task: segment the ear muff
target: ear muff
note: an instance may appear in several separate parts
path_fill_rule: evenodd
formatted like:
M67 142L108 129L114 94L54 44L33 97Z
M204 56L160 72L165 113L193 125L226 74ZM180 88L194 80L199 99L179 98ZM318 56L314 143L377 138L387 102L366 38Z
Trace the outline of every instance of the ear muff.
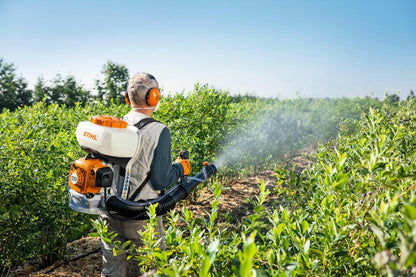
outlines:
M158 103L160 99L160 92L158 88L151 88L147 91L146 96L146 103L150 106L156 106Z
M126 91L125 93L125 102L130 106L131 106L131 102L130 102L128 93Z
M147 106L148 105L154 107L159 103L160 97L160 90L157 88L150 88L138 82L136 83L144 87L148 88L148 89L145 96ZM131 103L129 97L128 92L125 92L125 100L128 105L131 106Z

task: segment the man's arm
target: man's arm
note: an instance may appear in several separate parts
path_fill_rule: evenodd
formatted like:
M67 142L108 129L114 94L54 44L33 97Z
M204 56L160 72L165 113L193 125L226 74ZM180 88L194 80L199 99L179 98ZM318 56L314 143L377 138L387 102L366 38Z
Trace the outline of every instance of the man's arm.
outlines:
M161 190L166 188L170 186L176 182L180 177L184 175L184 170L182 165L178 163L172 165L171 154L171 137L170 132L168 128L164 128L161 133L157 147L156 147L151 167L150 176L151 185L154 190Z

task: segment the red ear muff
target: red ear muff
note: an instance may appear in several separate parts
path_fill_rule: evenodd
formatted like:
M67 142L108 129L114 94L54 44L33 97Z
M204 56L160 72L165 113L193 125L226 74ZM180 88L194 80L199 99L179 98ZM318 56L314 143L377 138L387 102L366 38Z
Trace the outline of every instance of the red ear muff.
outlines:
M158 88L150 88L146 94L146 103L150 106L156 106L158 103L160 99L160 92Z
M125 102L130 106L131 106L131 102L130 102L128 93L126 91L125 93Z

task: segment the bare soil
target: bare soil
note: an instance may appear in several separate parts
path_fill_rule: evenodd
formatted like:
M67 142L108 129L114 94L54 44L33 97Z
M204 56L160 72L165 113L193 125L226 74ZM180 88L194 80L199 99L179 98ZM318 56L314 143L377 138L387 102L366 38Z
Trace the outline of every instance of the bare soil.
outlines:
M96 277L100 276L101 266L101 257L100 242L99 238L83 237L83 238L67 244L68 254L64 257L64 261L59 262L47 268L38 271L36 267L27 263L18 268L11 276L37 276L46 277L57 276ZM267 184L266 189L273 190L276 180L274 172L270 170L256 175L239 180L230 181L222 191L219 207L218 214L227 214L235 222L229 224L237 224L249 215L252 209L252 205L248 199L254 199L259 193L258 185L262 179ZM194 216L198 218L208 217L206 211L210 211L213 195L211 190L204 186L195 201L181 201L175 209L179 212L184 205L193 212ZM296 167L296 171L300 171L307 166L308 161L300 156L292 160ZM274 203L277 199L272 193L266 201L270 204Z

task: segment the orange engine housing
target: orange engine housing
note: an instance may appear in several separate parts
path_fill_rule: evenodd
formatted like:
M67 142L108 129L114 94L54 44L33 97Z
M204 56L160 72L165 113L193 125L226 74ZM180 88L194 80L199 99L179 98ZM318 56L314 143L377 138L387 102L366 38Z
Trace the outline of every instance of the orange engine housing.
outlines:
M113 172L111 168L103 163L100 159L90 158L83 157L74 162L75 163L71 165L68 178L68 183L71 188L77 192L82 194L95 193L99 193L102 187L110 187L112 183L113 176Z

